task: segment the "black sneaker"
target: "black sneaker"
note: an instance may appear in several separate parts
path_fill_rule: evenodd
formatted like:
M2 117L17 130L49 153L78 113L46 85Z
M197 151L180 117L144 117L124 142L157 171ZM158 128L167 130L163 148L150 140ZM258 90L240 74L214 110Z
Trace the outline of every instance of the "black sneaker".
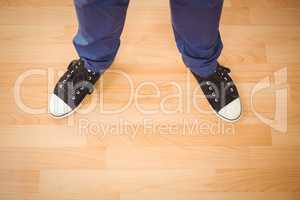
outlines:
M59 118L65 117L70 114L74 112L76 108L78 108L80 104L87 95L92 93L94 89L94 85L99 78L101 74L92 71L85 68L84 60L78 59L80 60L75 60L70 63L67 70L60 79L56 85L53 93L50 100L49 107L49 111L54 117Z
M242 108L238 91L231 78L229 75L230 71L231 70L227 68L220 65L219 64L215 72L207 77L202 77L192 72L195 77L200 85L203 92L209 102L211 106L218 116L227 121L232 122L236 121L241 117Z

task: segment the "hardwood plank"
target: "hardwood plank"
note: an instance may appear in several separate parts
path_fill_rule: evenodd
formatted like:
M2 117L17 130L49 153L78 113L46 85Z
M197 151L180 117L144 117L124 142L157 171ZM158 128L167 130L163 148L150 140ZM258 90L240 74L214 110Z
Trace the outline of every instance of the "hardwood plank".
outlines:
M24 148L6 148L2 147L4 148L0 148L0 163L1 161L0 169L6 170L10 169L17 170L30 170L53 169L101 169L105 167L105 161L103 156L105 152L104 148L67 148Z
M219 61L233 70L231 74L238 86L243 105L243 116L239 122L232 124L220 121L211 111L201 92L195 101L201 110L197 110L192 104L193 96L192 92L199 87L195 80L187 70L176 47L170 17L169 1L156 0L131 0L122 39L122 44L114 63L97 85L96 92L85 101L82 108L75 114L66 119L58 120L52 118L47 114L48 97L61 73L63 73L70 60L78 57L71 41L77 30L76 18L73 1L1 0L0 5L0 134L0 200L63 200L102 199L106 200L165 199L201 199L208 200L251 199L297 200L300 195L300 162L299 158L300 146L300 105L297 101L300 97L300 48L300 0L225 0L220 29L224 45L224 50ZM274 73L283 68L287 69L287 82L281 85L287 92L287 132L282 132L261 121L254 112L270 120L274 120L276 100L275 95ZM156 85L160 93L159 98L140 98L131 102L128 108L121 112L112 114L104 113L111 109L115 110L127 104L130 96L130 89L135 93L140 84L150 82ZM33 69L43 70L45 76L34 75L26 78L21 86L20 95L23 103L32 108L44 108L44 112L40 114L27 113L15 99L14 88L17 79L24 73ZM260 91L254 95L254 111L250 101L253 88L264 78L270 78L271 87ZM149 95L158 92L149 85L142 88L138 93ZM180 91L180 98L169 99L162 107L161 101L169 95L178 93L178 87ZM127 73L133 84L131 88L125 78L114 72ZM157 109L156 113L146 114L140 111L138 107L146 109ZM177 110L173 113L167 113L161 108ZM92 105L96 105L87 113L82 112Z

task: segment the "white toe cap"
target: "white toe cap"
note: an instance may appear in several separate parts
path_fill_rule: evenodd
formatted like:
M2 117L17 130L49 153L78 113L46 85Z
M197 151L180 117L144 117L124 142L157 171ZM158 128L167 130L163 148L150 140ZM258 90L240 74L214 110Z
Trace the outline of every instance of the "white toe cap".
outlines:
M67 105L64 101L54 94L52 94L50 99L49 108L49 112L55 117L62 117L66 115L72 111L71 107Z
M231 121L235 121L239 119L240 117L242 108L241 107L241 103L239 98L238 98L234 100L221 109L218 113L220 116L226 120Z

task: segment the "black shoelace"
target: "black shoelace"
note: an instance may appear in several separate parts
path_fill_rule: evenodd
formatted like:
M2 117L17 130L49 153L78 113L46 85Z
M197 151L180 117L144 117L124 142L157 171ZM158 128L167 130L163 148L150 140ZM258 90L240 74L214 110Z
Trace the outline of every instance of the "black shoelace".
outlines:
M58 83L56 88L55 89L55 94L59 96L62 100L68 104L69 106L74 107L78 106L86 95L89 94L93 93L94 89L94 85L99 78L100 74L92 71L84 67L84 62L81 60L74 60L69 65L67 70L61 78Z
M219 110L227 104L231 102L233 100L239 97L236 86L234 84L229 74L232 71L228 68L220 65L219 64L215 72L215 73L207 77L200 77L196 74L193 73L196 78L200 84L202 90L210 103L214 109L218 111Z

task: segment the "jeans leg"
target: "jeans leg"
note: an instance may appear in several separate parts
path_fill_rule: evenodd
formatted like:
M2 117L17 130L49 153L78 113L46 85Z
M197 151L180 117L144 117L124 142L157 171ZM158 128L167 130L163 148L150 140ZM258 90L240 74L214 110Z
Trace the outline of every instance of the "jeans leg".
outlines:
M87 68L97 72L106 70L112 63L120 46L120 38L123 28L127 11L129 0L74 0L79 27L76 35L73 41L75 47L79 55L86 63Z
M223 46L219 31L219 25L223 4L223 0L170 0L172 19L172 23L177 46L182 55L184 63L195 73L201 76L207 76L213 73L217 66L217 60L221 53Z

